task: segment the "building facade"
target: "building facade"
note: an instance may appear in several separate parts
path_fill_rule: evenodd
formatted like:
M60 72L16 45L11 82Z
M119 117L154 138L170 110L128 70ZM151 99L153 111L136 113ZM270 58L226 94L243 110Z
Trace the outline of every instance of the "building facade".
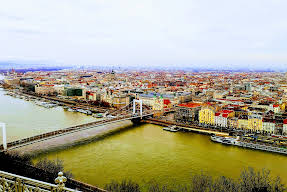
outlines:
M215 107L208 105L204 106L202 106L199 112L199 123L201 124L214 125L215 123L214 116L215 118L215 111L216 111Z
M175 115L174 115L176 122L183 123L191 124L193 122L198 121L198 116L201 104L195 103L186 103L184 104L180 104L175 107Z

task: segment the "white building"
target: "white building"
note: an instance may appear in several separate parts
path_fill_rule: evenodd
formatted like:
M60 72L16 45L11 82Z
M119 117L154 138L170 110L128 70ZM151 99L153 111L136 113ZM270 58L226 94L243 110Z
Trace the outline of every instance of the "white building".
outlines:
M284 120L283 121L283 130L282 134L285 135L287 135L287 119L286 119Z
M228 117L232 117L234 115L234 111L230 110L222 110L222 111L215 113L214 121L216 126L221 127L228 127Z
M263 118L263 126L262 128L264 132L267 132L273 134L275 131L275 120L273 119L269 119Z

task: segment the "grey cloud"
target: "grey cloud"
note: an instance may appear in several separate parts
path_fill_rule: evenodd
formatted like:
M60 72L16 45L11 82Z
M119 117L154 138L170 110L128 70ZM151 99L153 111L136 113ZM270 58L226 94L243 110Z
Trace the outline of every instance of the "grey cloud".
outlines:
M21 59L25 58L30 59L36 58L40 60L59 61L65 64L88 64L103 65L108 64L137 65L141 64L162 66L178 64L185 66L196 64L204 66L225 66L227 62L236 66L240 64L248 66L250 62L259 67L271 62L275 66L281 67L287 62L286 53L287 14L285 10L287 4L286 0L220 0L216 1L210 0L148 0L144 1L136 0L114 0L106 1L102 0L64 1L51 0L47 1L28 0L24 2L20 0L13 0L0 3L5 5L0 7L0 22L1 60L10 57ZM22 37L26 36L30 38L20 38L19 33Z

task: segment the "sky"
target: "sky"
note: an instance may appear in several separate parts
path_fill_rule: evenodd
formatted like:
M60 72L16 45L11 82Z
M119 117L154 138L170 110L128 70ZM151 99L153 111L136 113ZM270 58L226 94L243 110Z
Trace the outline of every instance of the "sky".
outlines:
M149 0L24 0L0 1L0 62L31 63L40 63L48 65L119 66L172 67L207 68L224 69L228 68L275 69L287 69L287 0L281 0Z

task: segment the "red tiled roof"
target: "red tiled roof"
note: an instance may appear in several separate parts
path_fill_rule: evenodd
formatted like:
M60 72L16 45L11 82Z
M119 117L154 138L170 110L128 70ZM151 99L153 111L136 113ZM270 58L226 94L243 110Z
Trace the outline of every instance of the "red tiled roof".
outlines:
M242 100L234 99L226 99L220 98L218 100L226 101L230 101L237 102L235 101L242 102Z
M211 105L209 106L213 105L214 105L214 104L210 102L207 102L204 104Z
M169 99L164 99L163 101L164 105L167 105L171 103Z
M270 101L274 101L274 99L272 98L266 98L266 100Z
M275 123L275 121L276 120L272 119L263 118L262 121L263 122Z
M219 111L219 113L227 113L228 114L233 112L233 110L221 110L223 111Z
M226 118L229 116L227 115L229 114L225 113L221 115Z
M195 103L182 103L184 104L180 104L177 106L186 107L193 108L201 106L201 104Z
M232 113L234 111L232 110L224 110L221 112L226 113Z

